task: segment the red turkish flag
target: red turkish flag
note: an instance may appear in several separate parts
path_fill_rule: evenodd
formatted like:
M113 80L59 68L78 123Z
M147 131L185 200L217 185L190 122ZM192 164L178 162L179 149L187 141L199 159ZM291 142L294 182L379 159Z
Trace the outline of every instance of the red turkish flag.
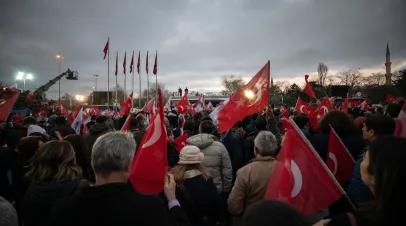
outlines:
M123 64L123 73L126 74L126 50L125 52Z
M309 123L314 130L318 129L317 128L318 123L321 118L329 112L333 110L331 103L327 97L325 97L321 102L317 108L317 109L312 112L312 113L308 115L309 119Z
M149 113L151 116L155 114L155 98L152 98L151 100L147 102L145 106L144 106L142 110Z
M247 85L246 85L230 98L227 104L219 111L218 116L218 122L214 122L218 124L221 133L225 132L231 128L237 121L242 119L248 116L256 113L261 111L268 106L269 92L270 70L270 62L268 61L262 69L251 79Z
M342 108L341 106L341 111L345 113L348 113L348 100L349 102L348 98L348 94L347 92L347 96L344 102Z
M134 72L133 71L134 63L134 50L133 53L130 64L130 73Z
M390 103L395 103L396 102L396 98L392 95L390 94L386 94L386 101Z
M140 148L135 154L132 167L129 178L135 190L145 194L158 194L163 191L167 165L167 137L164 118L161 89L158 89L158 111L153 117L144 137L140 144Z
M140 50L139 52L137 66L137 73L140 74Z
M316 99L316 97L311 87L308 82L308 79L309 75L305 75L305 79L306 85L304 89L304 92L309 96L315 99Z
M116 57L115 71L115 76L117 76L118 72L118 52L117 50Z
M316 152L312 147L293 121L292 119L289 124L290 127L285 136L278 159L278 161L272 174L265 195L265 199L277 199L288 203L292 205L305 215L309 215L327 207L336 201L341 197L343 191L339 184L334 180L333 176Z
M72 124L75 120L75 119L80 111L81 109L81 105L77 105L76 109L73 111L71 113L68 117L67 121L70 123L68 124Z
M400 113L399 114L397 119L396 120L396 126L394 135L396 136L400 136L401 137L406 138L406 102L405 102Z
M154 63L153 74L156 75L157 75L157 52L156 50L155 62Z
M186 146L186 141L188 137L188 134L184 134L180 136L174 141L175 147L175 149L179 152L180 152L182 148Z
M148 52L147 50L146 61L146 73L149 74L149 69L148 66L149 68L148 63Z
M128 115L130 114L131 106L131 104L133 100L133 92L131 92L131 93L127 99L120 105L120 114L121 116Z
M326 161L326 164L337 180L342 184L348 182L351 178L354 169L355 163L354 159L345 146L342 141L332 127L329 135L328 152L328 157Z
M308 114L312 112L311 111L309 108L308 104L305 102L304 102L299 96L295 107L295 111L299 112L300 113Z
M20 94L18 90L14 89L13 88L13 93L10 95L5 96L1 99L0 100L0 121L6 121L10 112L12 109Z
M281 121L282 119L282 125L280 131L281 135L282 133L283 135L288 128L288 125L287 125L289 122L289 115L287 110L286 110L280 114L279 117Z
M129 114L126 119L121 129L122 132L125 132L129 130L131 121L131 115Z
M105 59L107 54L109 50L109 37L108 40L105 45L104 50L103 48L104 58L102 59Z
M188 98L186 94L186 92L182 97L180 101L176 104L177 111L182 114L184 114L188 112L189 107L189 103Z

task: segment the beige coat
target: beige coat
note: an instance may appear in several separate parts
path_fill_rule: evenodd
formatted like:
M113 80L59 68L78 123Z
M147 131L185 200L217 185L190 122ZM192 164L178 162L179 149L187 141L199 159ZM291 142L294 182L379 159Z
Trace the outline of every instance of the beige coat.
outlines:
M238 170L236 180L233 188L228 199L228 209L231 214L235 216L241 216L248 207L255 202L263 199L265 194L270 177L273 171L277 161L272 157L258 157L251 160L251 162L242 168Z
M190 145L194 145L200 148L201 151L204 155L204 159L202 165L210 170L210 175L213 179L215 185L220 193L224 191L224 192L228 193L231 189L232 179L232 170L231 161L228 153L226 148L221 142L217 141L216 137L210 134L198 134L187 139L186 143Z

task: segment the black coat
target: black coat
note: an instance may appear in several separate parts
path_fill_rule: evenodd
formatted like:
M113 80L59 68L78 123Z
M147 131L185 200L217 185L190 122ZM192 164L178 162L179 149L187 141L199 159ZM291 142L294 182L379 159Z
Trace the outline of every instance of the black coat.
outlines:
M48 221L49 213L52 207L61 199L74 194L76 192L82 187L89 186L89 181L82 179L77 179L73 181L59 182L32 182L29 186L27 190L24 198L22 210L23 216L23 220L24 226L38 226L47 225Z
M109 127L103 124L101 124L97 123L90 127L89 132L86 136L85 138L85 142L88 149L88 150L92 150L92 148L97 138L109 132Z
M205 180L201 175L192 178L186 179L183 183L184 188L177 187L176 191L176 195L179 201L184 208L190 221L191 225L216 225L217 220L219 222L224 206L222 199L218 192L216 187L212 179Z
M162 199L154 195L144 195L136 192L130 184L122 183L111 183L98 186L88 187L84 188L77 194L62 201L55 206L51 212L50 217L49 225L56 226L81 226L79 225L87 226L91 225L104 226L138 226L185 225L189 225L186 215L182 208L178 206L171 208L168 214L168 209L165 205Z
M2 196L11 202L15 201L15 206L20 219L21 213L22 201L25 193L30 183L25 179L25 174L27 173L28 169L29 162L27 160L23 160L20 155L16 152L12 150L8 149L4 149L0 154L0 195ZM9 184L7 173L8 171L11 172L11 184Z
M228 152L231 161L233 173L233 179L234 181L236 177L236 173L243 165L244 158L243 155L243 144L241 140L231 131L229 131L222 141Z

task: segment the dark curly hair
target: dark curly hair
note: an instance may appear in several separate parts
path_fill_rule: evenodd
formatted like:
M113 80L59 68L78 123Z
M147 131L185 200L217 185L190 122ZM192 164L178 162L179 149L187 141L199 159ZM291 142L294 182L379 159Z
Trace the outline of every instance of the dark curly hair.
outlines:
M321 120L318 125L318 131L324 134L328 134L331 130L330 125L334 128L338 135L347 135L357 133L357 128L353 120L347 114L340 111L338 111L334 110L326 114Z

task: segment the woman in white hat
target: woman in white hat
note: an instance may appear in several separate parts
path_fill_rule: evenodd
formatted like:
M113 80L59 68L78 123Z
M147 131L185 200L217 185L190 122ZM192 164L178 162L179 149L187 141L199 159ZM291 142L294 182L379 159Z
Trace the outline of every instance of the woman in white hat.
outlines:
M180 152L178 165L172 168L172 173L177 184L176 195L181 205L187 213L191 225L208 226L215 225L219 220L224 205L215 185L212 179L209 175L208 172L201 164L204 158L203 154L197 146L187 145Z

